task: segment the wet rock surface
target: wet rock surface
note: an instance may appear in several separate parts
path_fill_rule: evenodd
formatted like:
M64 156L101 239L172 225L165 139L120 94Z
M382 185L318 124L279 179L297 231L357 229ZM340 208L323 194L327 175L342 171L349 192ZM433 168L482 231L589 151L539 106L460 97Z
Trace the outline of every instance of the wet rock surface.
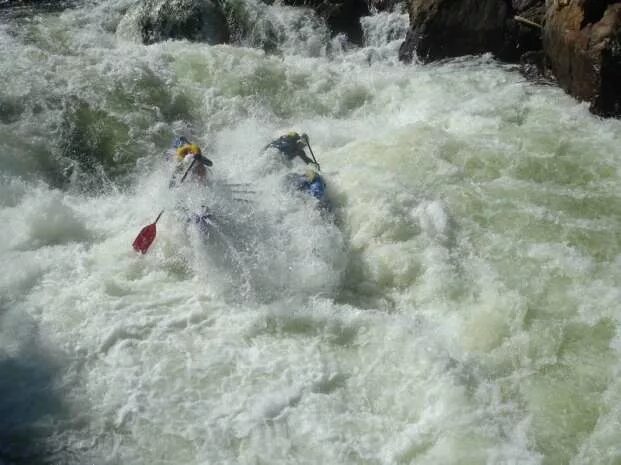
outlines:
M150 44L169 39L185 39L193 41L202 41L211 44L226 43L230 37L225 16L219 5L209 0L146 0L136 8L138 8L139 25L141 37L144 44Z
M510 16L510 7L505 0L468 0L457 2L446 0L417 0L409 2L410 29L406 39L400 50L400 60L409 61L416 55L419 60L426 62L451 57L489 52L503 55L506 47L504 38L505 24Z
M604 116L621 116L621 3L602 0L556 1L548 7L544 32L544 49L548 66L557 78L559 83L567 92L581 100L589 102L594 113Z
M335 34L342 33L347 35L348 39L353 42L358 44L362 42L363 33L360 24L360 17L370 15L370 4L363 0L344 0L340 1L332 0L284 0L284 5L295 6L304 6L312 9L321 17L325 20L331 30ZM388 8L391 4L389 0L377 2L382 6Z

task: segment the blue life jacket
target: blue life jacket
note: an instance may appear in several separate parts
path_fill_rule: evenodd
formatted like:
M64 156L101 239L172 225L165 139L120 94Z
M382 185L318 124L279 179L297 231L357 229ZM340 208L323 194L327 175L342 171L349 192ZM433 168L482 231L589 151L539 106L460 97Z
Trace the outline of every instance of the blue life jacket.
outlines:
M317 176L313 182L309 183L307 180L308 188L308 192L314 197L319 200L323 200L321 199L325 196L326 185L321 176Z
M294 189L310 195L319 200L323 200L326 192L326 185L322 177L318 175L316 177L311 183L305 175L293 174L286 177L288 182Z

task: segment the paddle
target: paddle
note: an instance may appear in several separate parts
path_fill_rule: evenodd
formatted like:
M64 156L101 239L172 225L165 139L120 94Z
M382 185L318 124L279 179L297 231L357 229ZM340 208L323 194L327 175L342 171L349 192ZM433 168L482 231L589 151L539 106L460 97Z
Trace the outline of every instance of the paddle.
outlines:
M154 240L156 235L156 223L160 218L164 211L163 209L158 215L154 223L148 225L142 228L139 234L134 241L132 245L134 250L143 254L145 254L150 246Z
M194 156L203 164L208 167L209 167L213 166L213 162L207 158L201 155L196 155Z
M321 170L320 165L316 159L316 158L311 148L308 136L307 135L304 139L305 142L308 147L312 157L319 170L320 172Z
M153 242L156 236L156 225L165 210L161 210L154 222L142 228L142 229L132 244L133 248L136 252L140 252L145 255L146 253ZM196 161L196 158L192 160L190 165L184 174L179 183L180 184L184 181Z

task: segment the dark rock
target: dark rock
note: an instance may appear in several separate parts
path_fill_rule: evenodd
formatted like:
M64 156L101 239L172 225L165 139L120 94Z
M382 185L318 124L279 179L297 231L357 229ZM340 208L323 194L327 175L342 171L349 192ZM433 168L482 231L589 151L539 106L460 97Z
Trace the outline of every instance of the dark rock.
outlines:
M555 83L554 76L549 71L546 60L545 53L541 50L536 51L530 51L523 54L520 58L520 72L528 79L534 82L542 84L550 84Z
M581 100L590 102L592 111L603 116L621 116L621 2L608 0L557 0L547 8L543 42L547 60L552 71L558 79L559 83L567 92Z
M503 58L509 61L515 61L524 54L531 51L538 51L542 50L542 26L545 16L545 5L543 0L530 0L532 1L514 2L514 16L507 21L505 35L505 41L508 45L505 51ZM514 18L522 18L526 21L519 21ZM532 24L525 22L530 21Z
M139 7L139 26L142 40L144 44L150 44L170 39L185 39L193 41L202 41L212 44L226 43L230 37L225 16L219 5L209 0L146 0Z
M368 0L367 3L369 12L374 12L393 11L394 9L403 4L398 0Z
M508 47L505 38L506 23L512 13L510 5L504 0L463 0L458 2L451 0L418 0L409 2L410 29L399 53L400 59L404 61L410 61L415 53L423 62L464 55L491 52L500 56L506 55Z
M545 6L543 1L539 0L512 0L511 5L514 11L519 14L527 10L540 7L542 8Z
M330 29L334 34L343 33L347 35L349 40L354 43L361 44L363 37L363 32L360 23L360 17L370 15L369 3L364 0L284 0L284 5L295 6L303 6L308 7L316 11L318 15L324 19Z

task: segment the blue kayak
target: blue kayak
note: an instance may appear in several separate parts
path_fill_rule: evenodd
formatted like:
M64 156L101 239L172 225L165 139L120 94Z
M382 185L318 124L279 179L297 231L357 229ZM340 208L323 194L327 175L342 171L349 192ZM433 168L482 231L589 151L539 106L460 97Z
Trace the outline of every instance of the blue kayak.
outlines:
M202 207L201 211L193 212L189 212L187 209L183 209L186 220L185 221L187 225L193 225L197 227L201 233L207 233L209 229L213 223L213 215L209 211L207 207Z
M286 178L286 184L292 189L303 193L312 197L318 201L318 207L329 209L329 203L326 191L326 184L323 178L319 174L315 173L312 177L306 174L289 174Z

